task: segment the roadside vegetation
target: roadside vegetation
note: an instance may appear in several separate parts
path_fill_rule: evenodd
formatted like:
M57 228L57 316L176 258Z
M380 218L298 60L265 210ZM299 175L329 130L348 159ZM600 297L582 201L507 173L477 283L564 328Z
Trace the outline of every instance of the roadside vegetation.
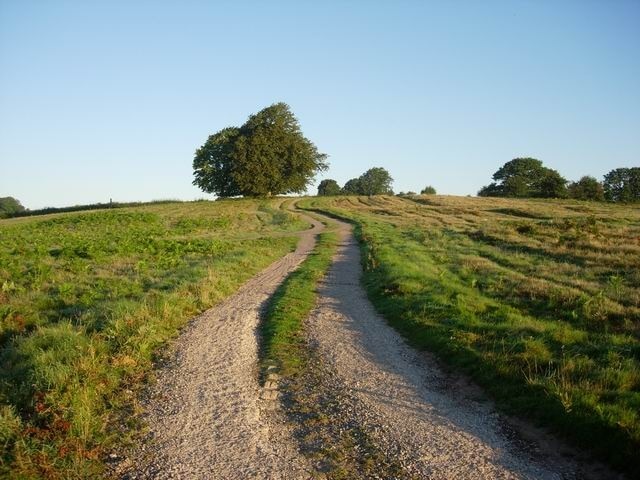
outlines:
M317 297L317 285L328 269L336 250L337 242L337 236L335 232L330 231L319 234L317 243L313 251L297 270L290 274L283 284L279 287L269 303L264 321L261 326L262 356L263 367L274 366L283 376L292 376L299 372L304 366L306 356L305 349L305 339L303 333L303 322L315 306Z
M328 230L318 236L317 245L301 266L288 277L278 289L270 301L261 329L262 350L261 361L264 379L276 372L279 377L285 415L289 418L300 449L317 471L317 478L336 480L352 478L405 478L401 468L395 460L386 456L372 441L364 426L356 423L345 408L352 408L344 393L329 380L330 374L310 343L305 332L305 321L316 305L318 284L329 269L338 244L337 235L330 225Z
M473 376L495 399L503 409L532 419L564 435L621 469L639 476L640 422L640 210L629 206L562 200L529 200L428 196L405 198L385 196L367 197L320 197L299 202L301 207L318 210L354 221L362 244L365 285L376 307L414 346L436 352L447 363Z
M0 221L0 475L16 478L85 478L102 474L104 455L122 438L116 420L120 411L135 399L135 391L152 367L155 352L197 313L220 301L261 269L295 248L298 239L294 232L308 226L281 208L282 199L266 201L233 200L218 202L168 203L106 211L63 214Z

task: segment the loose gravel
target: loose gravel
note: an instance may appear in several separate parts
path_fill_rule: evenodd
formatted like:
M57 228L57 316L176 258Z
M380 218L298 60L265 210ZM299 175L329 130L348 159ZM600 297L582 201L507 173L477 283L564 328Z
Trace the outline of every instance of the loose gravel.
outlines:
M482 392L458 376L449 375L430 355L413 350L374 310L360 284L361 273L360 254L349 225L338 221L341 243L333 265L320 287L318 304L307 321L305 334L309 345L308 366L301 376L280 382L281 396L267 381L264 388L259 385L257 331L262 308L275 289L312 249L321 224L313 219L314 228L303 235L297 249L254 278L229 299L194 319L175 343L173 359L157 372L157 379L144 400L149 435L135 454L120 464L121 479L246 479L372 478L477 479L559 479L606 478L606 474L593 476L576 462L552 452L554 442L537 434L525 438L482 397Z
M314 227L303 234L295 252L287 255L256 276L225 301L194 319L182 333L174 346L174 359L157 372L157 378L143 402L146 412L142 421L148 425L149 434L139 449L125 463L131 466L119 476L128 479L238 479L242 478L281 479L310 478L309 468L299 453L285 422L279 420L274 408L274 400L260 386L258 380L258 348L257 329L261 311L265 303L285 277L299 265L315 245L315 235L323 228L321 223L307 217Z

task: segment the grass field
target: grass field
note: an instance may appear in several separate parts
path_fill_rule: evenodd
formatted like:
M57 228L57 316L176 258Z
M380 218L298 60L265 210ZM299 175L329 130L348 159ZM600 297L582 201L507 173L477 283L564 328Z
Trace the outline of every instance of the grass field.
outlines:
M151 368L154 352L195 314L220 301L257 272L296 247L297 239L293 232L307 226L280 208L281 199L267 202L239 201L158 204L96 212L75 213L0 221L0 471L0 475L21 478L83 478L99 475L104 469L102 458L121 438L116 419L135 397L135 391Z
M534 419L589 449L616 466L640 476L638 453L640 449L640 211L637 207L568 201L546 201L434 196L423 196L408 200L395 197L330 197L307 199L299 205L353 220L363 245L364 280L370 296L381 313L417 347L434 351L446 362L470 374L491 393L503 409Z

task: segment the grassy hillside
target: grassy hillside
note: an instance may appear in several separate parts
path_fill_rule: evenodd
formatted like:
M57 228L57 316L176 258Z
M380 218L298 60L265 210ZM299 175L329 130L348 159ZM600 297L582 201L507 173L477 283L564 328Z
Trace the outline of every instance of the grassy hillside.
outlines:
M305 200L302 205L354 220L363 244L364 280L373 301L386 318L416 346L437 352L445 361L469 373L490 392L504 409L533 418L587 447L619 467L640 475L637 453L640 449L640 211L637 207L565 201L547 201L425 196L412 199L392 197L328 197Z
M281 208L279 200L269 202L237 201L158 204L107 211L65 214L0 221L0 474L24 478L85 478L102 472L101 458L118 437L113 415L133 400L132 388L139 384L151 367L153 351L177 333L190 317L226 297L251 276L295 247L298 238L292 232L307 227Z

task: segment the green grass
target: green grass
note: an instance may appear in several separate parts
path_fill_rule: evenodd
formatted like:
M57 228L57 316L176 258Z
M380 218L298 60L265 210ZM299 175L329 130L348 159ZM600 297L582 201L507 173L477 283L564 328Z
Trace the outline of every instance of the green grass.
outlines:
M282 376L292 376L298 373L303 368L307 356L303 328L303 322L315 306L317 295L316 286L330 266L332 259L337 247L337 236L335 232L327 231L319 235L317 243L314 249L297 270L290 274L285 281L276 291L270 302L261 328L262 346L263 351L262 358L263 366L275 365Z
M294 249L298 238L291 232L308 227L283 209L283 200L265 202L237 201L154 204L106 211L62 214L0 221L0 475L21 478L83 478L102 475L104 454L123 440L116 421L133 400L136 390L152 367L155 352L195 314L222 300L262 268Z
M318 471L309 478L325 478L335 480L354 478L405 478L402 468L395 459L387 457L373 442L364 428L353 424L351 416L344 411L343 393L326 384L327 370L305 337L305 321L316 304L318 284L329 268L337 248L338 239L336 234L330 230L319 235L318 242L313 251L297 270L290 274L272 297L262 325L262 365L264 374L273 365L281 377L280 385L285 413L292 422L293 432L301 450Z
M310 199L299 205L321 210L355 221L362 246L366 289L377 308L414 346L436 352L446 362L472 375L497 401L502 409L530 418L549 427L631 475L640 475L640 347L640 212L632 207L571 201L516 200L430 196L410 200L391 197Z

